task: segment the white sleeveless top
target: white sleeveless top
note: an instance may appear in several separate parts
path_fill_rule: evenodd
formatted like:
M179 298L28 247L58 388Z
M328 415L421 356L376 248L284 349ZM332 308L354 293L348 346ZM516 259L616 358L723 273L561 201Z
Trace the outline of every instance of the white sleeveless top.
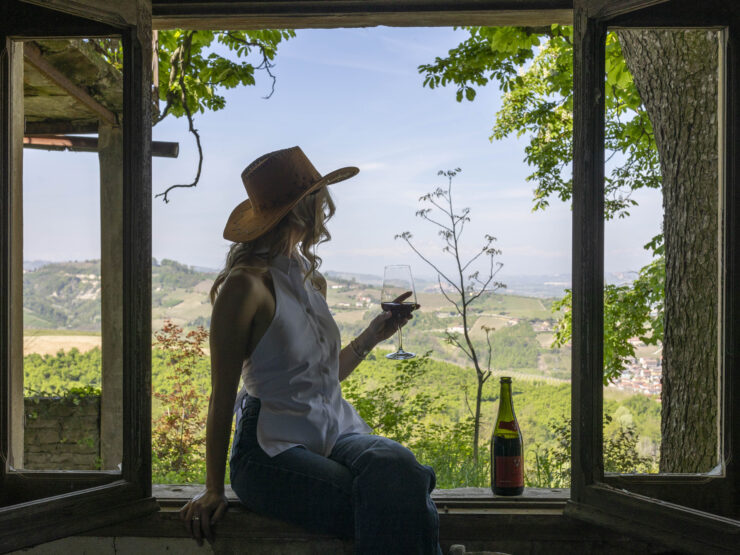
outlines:
M271 457L299 444L318 454L328 457L338 437L350 433L367 433L372 431L347 401L342 398L339 377L340 333L321 292L315 289L310 279L304 280L304 262L283 255L271 260L269 268L274 285L275 299L275 313L272 321L250 357L243 363L242 376L246 391L261 401L257 429L257 439L262 449Z

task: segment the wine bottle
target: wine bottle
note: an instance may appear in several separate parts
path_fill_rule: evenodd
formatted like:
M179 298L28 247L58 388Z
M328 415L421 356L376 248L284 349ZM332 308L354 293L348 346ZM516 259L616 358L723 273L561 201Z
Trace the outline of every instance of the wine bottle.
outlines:
M491 481L493 494L509 496L522 494L524 489L523 474L523 444L521 432L514 412L510 377L501 377L500 382L500 393L498 414L491 441Z

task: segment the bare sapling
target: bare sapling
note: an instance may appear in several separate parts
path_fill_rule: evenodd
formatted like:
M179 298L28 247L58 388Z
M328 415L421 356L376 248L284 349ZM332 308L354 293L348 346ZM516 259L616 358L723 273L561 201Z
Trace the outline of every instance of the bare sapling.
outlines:
M445 330L446 342L461 350L471 362L476 372L477 388L475 410L468 407L474 419L473 451L475 463L478 464L478 450L480 430L482 391L485 383L491 375L491 345L490 334L494 329L487 326L480 328L485 333L488 353L485 367L471 337L472 326L475 322L471 315L471 306L484 295L492 293L506 285L494 279L504 264L494 259L502 253L493 246L497 238L486 233L482 247L466 261L463 261L463 248L461 244L461 237L466 223L470 222L470 207L456 212L453 202L452 187L453 178L462 170L457 169L437 172L449 180L446 188L438 187L433 192L423 195L419 200L425 207L417 211L415 215L435 225L443 242L442 252L453 258L452 271L444 272L412 243L412 233L405 231L394 237L404 240L417 255L436 272L440 291L462 319L462 334ZM484 274L474 268L485 265Z

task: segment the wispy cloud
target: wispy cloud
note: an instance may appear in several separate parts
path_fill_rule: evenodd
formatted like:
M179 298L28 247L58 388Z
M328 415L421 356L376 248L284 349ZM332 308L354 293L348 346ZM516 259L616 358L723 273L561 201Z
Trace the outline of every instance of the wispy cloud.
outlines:
M433 61L434 57L446 54L447 48L444 47L431 41L425 41L404 39L394 36L382 35L379 40L386 45L391 47L396 52L404 53L409 57L416 59L420 58L425 61Z
M366 61L352 59L328 58L317 58L300 54L296 54L294 50L281 56L287 58L306 64L321 66L342 68L359 71L398 76L407 76L415 74L415 71L395 68L388 65L369 63Z

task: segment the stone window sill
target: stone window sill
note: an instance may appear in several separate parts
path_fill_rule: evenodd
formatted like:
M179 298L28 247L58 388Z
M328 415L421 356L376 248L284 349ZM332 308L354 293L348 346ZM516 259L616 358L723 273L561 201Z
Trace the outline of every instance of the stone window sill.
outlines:
M582 553L595 552L608 540L628 552L634 547L628 538L566 517L563 510L571 492L567 489L548 489L526 488L523 495L510 498L493 496L489 488L460 488L451 490L435 490L432 496L438 507L440 515L440 542L445 554L453 544L466 544L470 550L496 550L512 553ZM220 553L239 552L309 554L321 553L352 554L352 542L331 537L259 515L244 508L227 485L230 507L216 527L216 538L211 550ZM202 490L202 485L153 485L153 491L161 510L151 515L88 531L83 536L123 538L127 541L169 538L169 542L184 549L195 545L179 518L179 509L196 493Z
M441 513L454 509L534 509L538 508L547 509L562 509L570 496L570 490L557 488L526 488L521 496L510 497L494 496L490 488L465 487L452 489L437 489L433 491L432 497ZM163 508L170 508L179 507L203 489L203 485L176 485L154 484L152 488L152 494ZM239 500L229 486L226 484L226 494L231 507L240 507Z

